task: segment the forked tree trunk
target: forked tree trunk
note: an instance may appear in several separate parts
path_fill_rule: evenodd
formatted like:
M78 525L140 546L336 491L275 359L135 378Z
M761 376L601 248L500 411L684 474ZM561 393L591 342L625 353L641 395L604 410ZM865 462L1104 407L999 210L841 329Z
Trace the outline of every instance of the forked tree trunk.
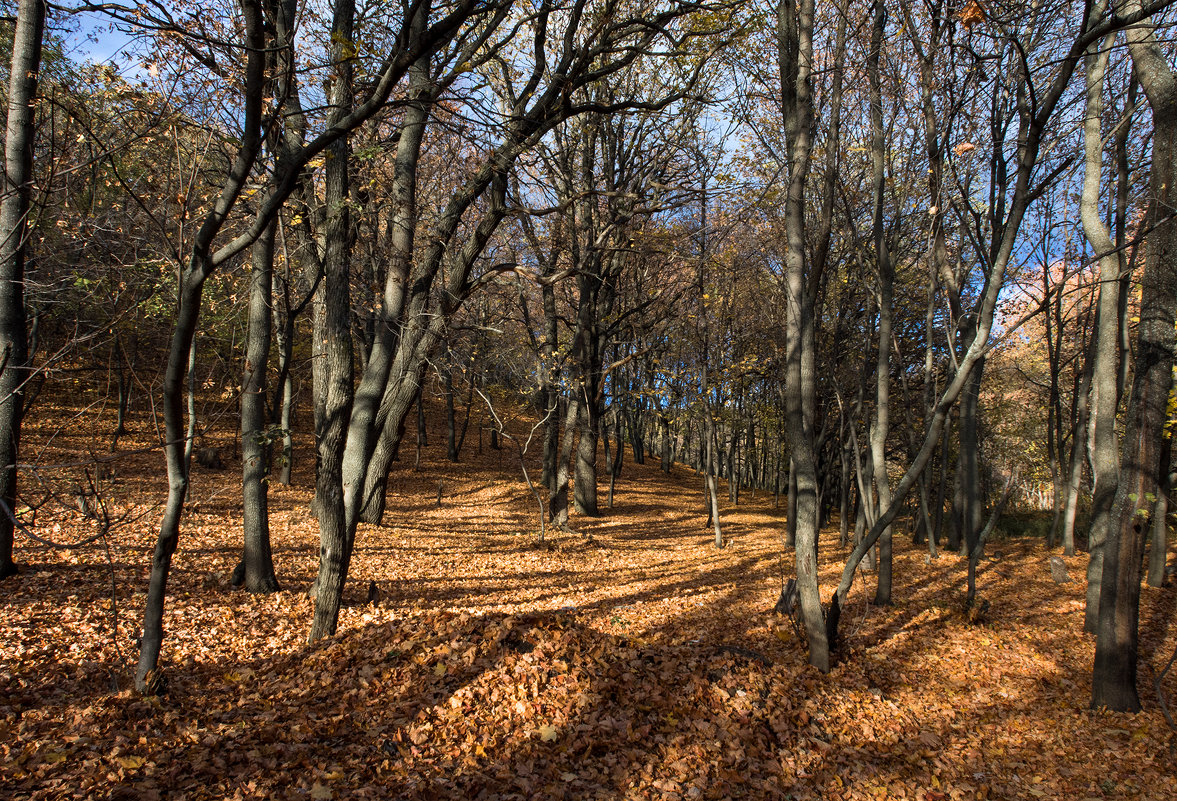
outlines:
M423 55L409 69L408 99L395 155L390 220L388 264L373 336L373 343L357 390L347 430L343 474L347 527L353 531L359 519L378 525L383 517L387 473L399 441L400 418L394 422L395 442L389 443L383 434L379 412L394 366L406 305L418 214L417 201L417 176L424 131L432 99L429 75L429 56ZM428 0L419 5L409 25L410 34L418 37L424 31L431 6ZM419 406L418 430L420 442L424 444L423 422ZM381 459L374 459L374 453L382 447Z

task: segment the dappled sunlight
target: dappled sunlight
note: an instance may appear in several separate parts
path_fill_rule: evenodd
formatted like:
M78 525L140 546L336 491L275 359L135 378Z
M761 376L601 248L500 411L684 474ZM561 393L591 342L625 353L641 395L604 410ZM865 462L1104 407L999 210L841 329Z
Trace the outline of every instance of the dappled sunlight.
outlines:
M111 533L119 631L112 632L110 569L100 544L61 556L25 541L17 552L28 570L4 589L5 637L1 654L3 781L21 797L56 798L75 793L115 797L256 798L1027 798L1160 798L1177 792L1168 757L1169 732L1146 686L1146 712L1133 716L1088 712L1092 642L1081 633L1084 558L1068 558L1071 583L1054 584L1040 541L993 542L979 572L979 593L991 603L985 619L971 624L963 614L965 563L955 554L933 559L897 536L894 605L873 607L873 574L858 574L843 615L843 645L828 677L809 668L791 623L770 612L793 560L782 552L783 512L764 494L721 509L728 547L718 551L703 524L698 477L679 465L668 478L654 465L626 465L612 507L596 519L571 518L573 533L553 532L541 548L531 499L509 460L467 453L456 470L437 447L424 449L420 472L401 464L394 473L385 524L361 528L337 638L305 646L312 606L304 593L314 576L319 543L306 489L274 487L271 516L281 593L256 597L227 585L239 553L240 510L232 506L235 466L196 475L197 509L187 516L169 590L164 656L168 693L152 701L128 691L154 517ZM1146 591L1142 617L1146 662L1174 644L1168 625L1176 595L1169 589ZM122 459L120 492L150 504L158 453ZM820 545L823 595L831 593L846 554L830 529ZM61 537L82 537L87 521L62 514ZM445 476L442 504L436 504L438 476ZM380 601L364 602L374 581ZM60 435L53 447L80 446ZM304 462L295 484L307 486Z

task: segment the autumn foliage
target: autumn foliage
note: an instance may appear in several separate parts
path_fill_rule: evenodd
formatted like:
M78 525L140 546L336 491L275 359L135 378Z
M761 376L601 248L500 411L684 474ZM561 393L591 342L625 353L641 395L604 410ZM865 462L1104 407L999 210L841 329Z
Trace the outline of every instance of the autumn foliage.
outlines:
M991 603L985 618L972 623L962 612L964 562L952 554L933 561L897 536L894 606L872 607L874 576L860 573L844 611L842 647L828 676L810 668L791 621L771 611L793 557L782 557L783 515L763 493L724 510L730 547L716 551L702 525L697 475L679 465L666 477L654 466L628 465L613 509L600 519L572 518L575 530L537 548L533 504L508 452L487 449L455 471L440 444L425 449L420 471L398 466L389 489L390 527L362 527L338 636L305 646L312 604L304 595L317 566L317 528L308 511L308 474L271 491L275 555L284 592L266 597L232 589L227 582L239 554L238 473L196 469L187 540L176 558L167 617L166 693L146 698L129 689L154 514L113 531L108 541L65 552L22 540L17 550L26 572L5 584L0 669L0 783L5 798L340 798L829 798L862 799L1167 798L1177 794L1172 765L1172 736L1150 688L1145 713L1118 715L1088 711L1093 643L1083 635L1083 557L1066 560L1074 581L1053 583L1041 541L1005 540L994 544L980 570L980 594ZM105 490L119 507L146 511L162 497L156 452L121 456ZM1146 683L1163 667L1177 639L1168 629L1177 597L1171 588L1145 591L1142 621ZM75 541L93 533L92 520L62 509L39 522L60 541ZM828 530L821 543L822 588L829 594L845 556ZM41 442L47 463L82 449L83 423L72 434ZM1169 675L1161 689L1171 698L1177 685ZM380 600L364 602L374 581Z

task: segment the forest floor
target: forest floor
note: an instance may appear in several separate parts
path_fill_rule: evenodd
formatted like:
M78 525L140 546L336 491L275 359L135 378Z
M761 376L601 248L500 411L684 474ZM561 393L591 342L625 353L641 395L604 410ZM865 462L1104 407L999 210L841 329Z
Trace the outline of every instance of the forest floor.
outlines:
M896 537L894 605L873 607L874 575L860 574L843 617L844 643L828 676L810 669L789 621L771 611L793 562L782 554L783 513L762 493L721 509L729 546L717 551L703 522L699 477L680 464L664 476L655 464L635 465L629 451L613 507L538 546L536 508L509 447L478 452L474 424L459 466L445 462L443 432L434 428L416 471L411 431L389 486L387 527L361 527L337 637L306 646L312 607L305 594L317 566L317 527L309 512L309 450L301 449L293 487L272 487L272 528L281 593L257 597L228 586L240 549L240 462L230 458L220 472L197 467L169 586L164 653L165 695L144 699L129 688L153 542L165 488L162 460L141 421L97 483L118 521L108 538L65 552L19 537L16 557L25 570L0 588L0 798L222 799L481 798L1176 799L1176 741L1161 711L1152 680L1174 650L1175 587L1143 590L1141 691L1147 711L1133 715L1088 710L1093 641L1082 633L1085 556L1066 559L1072 581L1054 584L1041 540L994 542L980 571L980 594L992 604L984 621L971 624L962 613L966 565L954 554L931 560L905 537ZM26 480L25 493L57 492L36 514L34 533L63 543L94 536L95 524L69 505L71 482L87 482L81 462L111 455L92 446L111 425L105 412L52 409L28 423L27 458L43 466ZM823 599L835 585L847 552L827 530L820 545ZM1177 699L1177 680L1170 674L1162 684L1167 699ZM366 603L372 581L381 599Z

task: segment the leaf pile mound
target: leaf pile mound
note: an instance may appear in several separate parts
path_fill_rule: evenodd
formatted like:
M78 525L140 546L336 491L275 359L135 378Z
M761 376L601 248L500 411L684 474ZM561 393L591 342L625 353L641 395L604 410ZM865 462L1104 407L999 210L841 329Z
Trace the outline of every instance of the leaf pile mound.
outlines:
M730 546L717 552L702 525L697 478L679 465L666 477L654 467L627 465L614 508L598 519L573 519L577 530L536 548L532 503L507 453L487 451L456 470L427 448L418 473L404 467L390 486L390 526L362 528L339 636L310 647L304 644L312 606L303 592L313 578L317 543L304 489L273 487L273 529L282 593L255 597L227 586L240 546L240 510L233 505L234 471L198 473L170 588L164 668L166 694L144 699L128 689L155 514L114 531L108 541L64 553L23 541L17 553L25 572L4 584L0 654L0 786L10 798L325 799L340 798L794 799L1177 798L1172 736L1149 685L1173 649L1174 589L1146 590L1142 610L1142 692L1147 711L1127 716L1088 711L1092 642L1082 634L1083 582L1053 583L1040 541L996 542L980 573L980 592L992 604L986 620L972 624L961 611L965 565L954 555L928 561L923 551L897 541L895 605L872 607L873 575L857 581L843 617L845 641L830 675L810 670L790 622L770 612L792 559L781 557L782 513L763 495L722 510ZM122 508L147 509L162 496L155 453L123 460L109 494ZM90 529L80 514L44 511L37 524L55 537L81 539ZM846 555L828 532L822 543L822 586L828 594ZM362 603L373 580L381 590L379 604ZM1067 559L1071 576L1082 576L1085 558ZM1177 691L1171 675L1160 685L1167 698Z

